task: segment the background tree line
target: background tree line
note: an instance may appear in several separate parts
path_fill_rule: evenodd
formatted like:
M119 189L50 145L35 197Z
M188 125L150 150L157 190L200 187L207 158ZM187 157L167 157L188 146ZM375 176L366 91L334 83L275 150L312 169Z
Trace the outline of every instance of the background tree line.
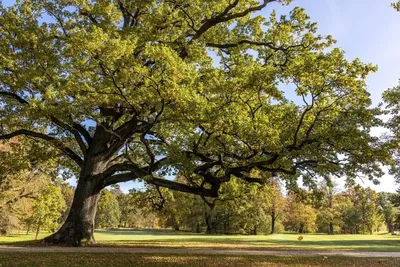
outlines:
M157 224L153 227L161 227L200 233L200 232L224 234L267 234L287 231L303 233L352 234L371 234L375 232L393 232L400 227L399 197L397 193L376 192L372 189L355 186L350 187L343 191L339 192L332 186L322 182L318 187L318 191L308 191L301 189L296 192L285 193L279 184L261 185L250 185L234 179L224 187L220 198L212 201L196 196L165 190L161 191L150 187L143 191L132 191L126 196L132 200L127 202L133 206L132 210L141 210L141 223L146 221L153 222L157 218ZM133 227L147 227L142 224L132 224ZM124 218L130 218L129 214ZM145 203L154 203L149 205Z
M341 192L330 182L321 182L312 190L296 188L285 191L277 178L269 177L266 185L250 184L235 178L222 187L219 198L213 199L152 186L148 186L142 190L132 189L127 193L122 192L118 185L102 190L95 220L95 228L171 228L177 230L213 234L269 234L286 231L304 233L353 234L371 234L375 232L394 232L400 228L399 194L382 192L378 193L371 189L358 186L351 186ZM29 161L30 171L24 170L3 176L0 193L0 230L2 235L14 230L21 230L37 233L41 230L54 231L64 222L73 199L74 188L60 179L51 179L51 174L40 171L42 166ZM11 144L15 149L21 149L17 141ZM2 145L2 151L6 151L6 146Z

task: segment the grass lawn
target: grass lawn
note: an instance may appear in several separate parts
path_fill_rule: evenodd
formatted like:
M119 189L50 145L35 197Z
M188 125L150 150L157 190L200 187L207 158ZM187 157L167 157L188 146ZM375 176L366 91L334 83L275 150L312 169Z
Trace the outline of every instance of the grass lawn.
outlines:
M373 258L323 257L305 257L261 256L247 256L195 255L156 255L148 254L144 255L124 253L97 253L93 254L83 253L0 253L0 266L66 266L70 267L77 266L133 266L137 267L144 266L189 266L193 267L202 266L206 267L219 266L244 266L248 267L253 266L273 266L294 267L317 266L338 266L342 267L349 266L372 266L387 267L400 266L400 258Z
M292 250L296 249L301 250L307 249L320 250L342 250L367 251L400 252L400 236L393 236L389 234L359 235L338 235L308 234L302 235L304 239L301 241L297 241L298 234L286 234L264 235L251 236L237 235L215 235L193 234L173 231L171 230L143 230L120 229L116 230L96 230L95 237L98 246L123 246L146 247L179 247L233 249L245 249ZM21 242L34 240L34 234L25 235L23 232L4 237L0 237L0 245L24 245ZM49 233L41 232L39 238L45 237Z

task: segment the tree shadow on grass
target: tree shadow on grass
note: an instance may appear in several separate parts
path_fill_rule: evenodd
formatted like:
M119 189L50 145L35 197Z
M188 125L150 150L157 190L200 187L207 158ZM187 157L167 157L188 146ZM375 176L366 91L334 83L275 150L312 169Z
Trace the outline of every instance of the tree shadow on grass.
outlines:
M21 247L32 247L49 246L42 240L30 240L28 241L8 241L0 242L0 246L4 246Z
M133 240L125 239L110 241L100 242L100 245L105 245L110 244L114 246L125 246L164 247L171 246L198 247L206 246L209 247L229 247L229 246L233 247L236 245L241 248L254 249L260 248L265 249L333 249L344 250L367 251L400 251L400 238L396 237L389 237L385 240L364 239L362 240L308 240L306 235L302 241L295 240L277 239L256 239L256 235L249 239L233 239L229 237L224 238L224 236L209 236L205 235L199 236L177 236L172 233L168 237L158 238L157 234L150 238ZM146 231L145 235L152 235L147 232Z
M127 229L117 228L115 229L97 229L96 228L95 233L99 233L111 235L152 235L156 236L165 235L177 236L184 235L195 235L194 233L188 232L177 231L168 229Z

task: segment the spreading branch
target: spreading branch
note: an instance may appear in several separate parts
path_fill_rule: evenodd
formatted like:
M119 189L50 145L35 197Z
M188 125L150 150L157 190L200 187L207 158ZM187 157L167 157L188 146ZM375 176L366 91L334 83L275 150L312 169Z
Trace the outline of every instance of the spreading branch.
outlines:
M74 135L74 137L78 144L84 156L85 154L86 156L87 147L84 142L81 136L79 131L76 128L72 127L66 123L63 122L57 118L53 116L50 116L51 121L58 126L68 131Z
M29 104L29 102L24 99L20 96L14 93L9 92L5 91L0 91L0 96L5 96L13 98L19 102L19 103L24 104Z
M203 34L211 28L220 23L226 22L235 19L243 17L253 12L259 11L266 7L269 3L276 1L277 0L263 0L263 2L259 5L252 7L251 7L240 12L234 13L230 13L237 5L239 2L239 0L235 0L234 2L230 4L225 8L223 12L205 21L202 25L193 36L191 40L195 40L200 38Z
M82 158L75 153L72 149L66 146L59 140L54 137L45 134L32 131L24 129L21 129L8 134L0 135L0 140L7 140L17 136L23 135L41 139L50 143L55 147L60 150L67 156L71 159L81 167L82 167L83 163L83 162Z
M233 43L222 43L224 44L210 43L211 42L206 43L206 46L209 47L222 49L233 48L246 44L256 46L264 46L276 51L281 51L286 52L292 49L303 47L304 49L305 45L303 44L293 45L285 47L281 46L275 46L273 42L261 42L250 40L248 40L244 39L246 40L241 40L237 42Z
M169 180L158 178L152 177L146 180L145 179L146 183L182 192L189 193L202 196L211 197L217 197L218 195L219 186L213 186L209 189L202 187L193 187L189 185ZM108 178L107 179L105 185L107 186L112 184L134 180L141 177L133 172L123 173L114 175Z

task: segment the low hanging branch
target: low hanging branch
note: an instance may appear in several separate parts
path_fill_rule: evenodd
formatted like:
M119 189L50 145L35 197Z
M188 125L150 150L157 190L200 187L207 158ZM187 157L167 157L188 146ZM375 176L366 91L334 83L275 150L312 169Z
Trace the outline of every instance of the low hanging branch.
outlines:
M60 140L54 137L45 134L32 131L24 129L21 129L8 134L0 135L0 140L7 140L20 135L30 136L36 138L50 142L55 147L59 149L63 152L79 166L82 167L83 165L83 159L79 156L71 149L63 144Z

